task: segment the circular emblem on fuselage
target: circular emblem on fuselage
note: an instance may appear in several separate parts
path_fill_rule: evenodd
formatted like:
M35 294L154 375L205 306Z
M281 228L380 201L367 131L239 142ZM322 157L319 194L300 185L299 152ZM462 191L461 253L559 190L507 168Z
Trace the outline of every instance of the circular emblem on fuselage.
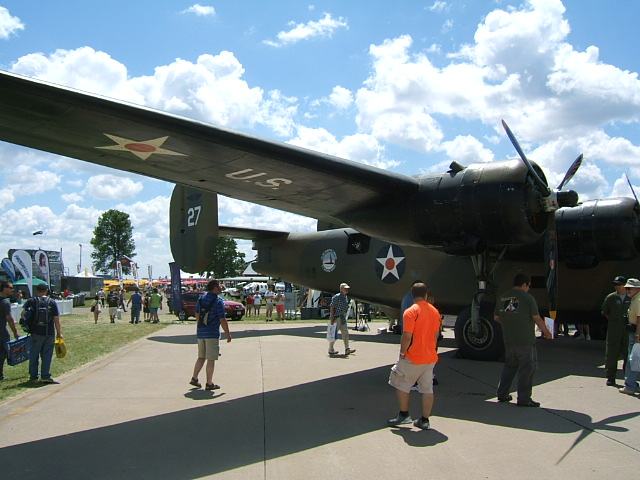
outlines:
M337 254L333 249L327 249L322 253L321 258L322 269L326 272L330 272L334 270L336 266Z
M385 283L395 283L402 277L405 272L406 266L406 261L404 252L399 246L389 244L380 249L376 257L375 266L377 276Z

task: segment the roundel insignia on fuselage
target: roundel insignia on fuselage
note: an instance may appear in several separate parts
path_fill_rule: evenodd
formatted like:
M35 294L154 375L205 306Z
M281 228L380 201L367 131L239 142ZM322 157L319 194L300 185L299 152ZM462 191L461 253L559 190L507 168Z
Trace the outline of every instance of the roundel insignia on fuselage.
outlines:
M406 262L405 255L402 249L396 245L388 244L380 249L376 256L375 267L377 276L385 283L394 283L400 280L404 274L406 267Z

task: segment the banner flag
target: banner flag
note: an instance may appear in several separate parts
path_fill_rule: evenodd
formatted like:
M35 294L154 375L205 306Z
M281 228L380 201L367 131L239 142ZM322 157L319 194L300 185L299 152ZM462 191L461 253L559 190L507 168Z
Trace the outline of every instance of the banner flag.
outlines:
M6 271L12 282L16 282L16 275L14 266L12 262L8 258L4 258L1 262L1 264L5 271Z
M51 285L50 283L50 279L49 260L47 255L43 250L38 250L34 255L34 261L38 266L43 275L47 283L49 289Z
M11 259L13 263L18 270L22 275L27 283L28 291L30 296L34 296L33 291L33 286L32 273L33 269L31 256L26 251L22 250L16 250L13 254Z
M116 263L117 277L120 285L120 289L123 289L123 276L122 265L121 261L118 260Z
M173 307L174 312L178 312L182 311L182 289L180 272L180 268L177 262L170 262L169 264L171 276L171 303Z
M134 278L135 286L138 287L139 287L138 273L137 263L133 262L131 264L132 273Z

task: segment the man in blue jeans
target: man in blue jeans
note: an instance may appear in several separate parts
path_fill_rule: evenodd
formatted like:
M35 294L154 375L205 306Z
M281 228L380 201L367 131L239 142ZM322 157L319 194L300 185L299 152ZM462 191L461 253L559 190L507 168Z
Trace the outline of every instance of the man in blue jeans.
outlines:
M134 294L132 294L128 302L127 301L127 306L131 305L131 318L130 323L135 323L136 324L140 323L140 314L142 307L142 302L143 300L138 288L136 288Z
M640 342L640 294L640 280L633 278L629 278L624 286L628 296L632 298L629 310L628 320L629 346L629 355L635 343ZM627 361L625 369L625 386L619 390L622 394L635 395L638 391L638 380L640 377L640 371L635 371L631 370L631 362Z
M40 378L43 383L56 383L51 376L50 369L54 348L55 338L62 338L58 307L55 301L47 296L47 287L43 284L36 286L36 295L25 302L22 315L26 318L35 318L35 324L31 332L31 344L29 364L30 381L37 381L39 376L39 364L41 360L41 373Z

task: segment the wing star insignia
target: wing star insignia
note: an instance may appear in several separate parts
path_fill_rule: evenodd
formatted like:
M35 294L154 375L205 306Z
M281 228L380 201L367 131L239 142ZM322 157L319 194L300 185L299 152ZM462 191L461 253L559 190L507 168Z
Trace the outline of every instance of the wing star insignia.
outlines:
M129 152L144 160L148 159L151 155L156 154L180 156L187 156L187 155L162 148L162 146L169 137L167 136L144 141L137 141L104 133L105 136L116 142L116 145L102 146L95 148Z

